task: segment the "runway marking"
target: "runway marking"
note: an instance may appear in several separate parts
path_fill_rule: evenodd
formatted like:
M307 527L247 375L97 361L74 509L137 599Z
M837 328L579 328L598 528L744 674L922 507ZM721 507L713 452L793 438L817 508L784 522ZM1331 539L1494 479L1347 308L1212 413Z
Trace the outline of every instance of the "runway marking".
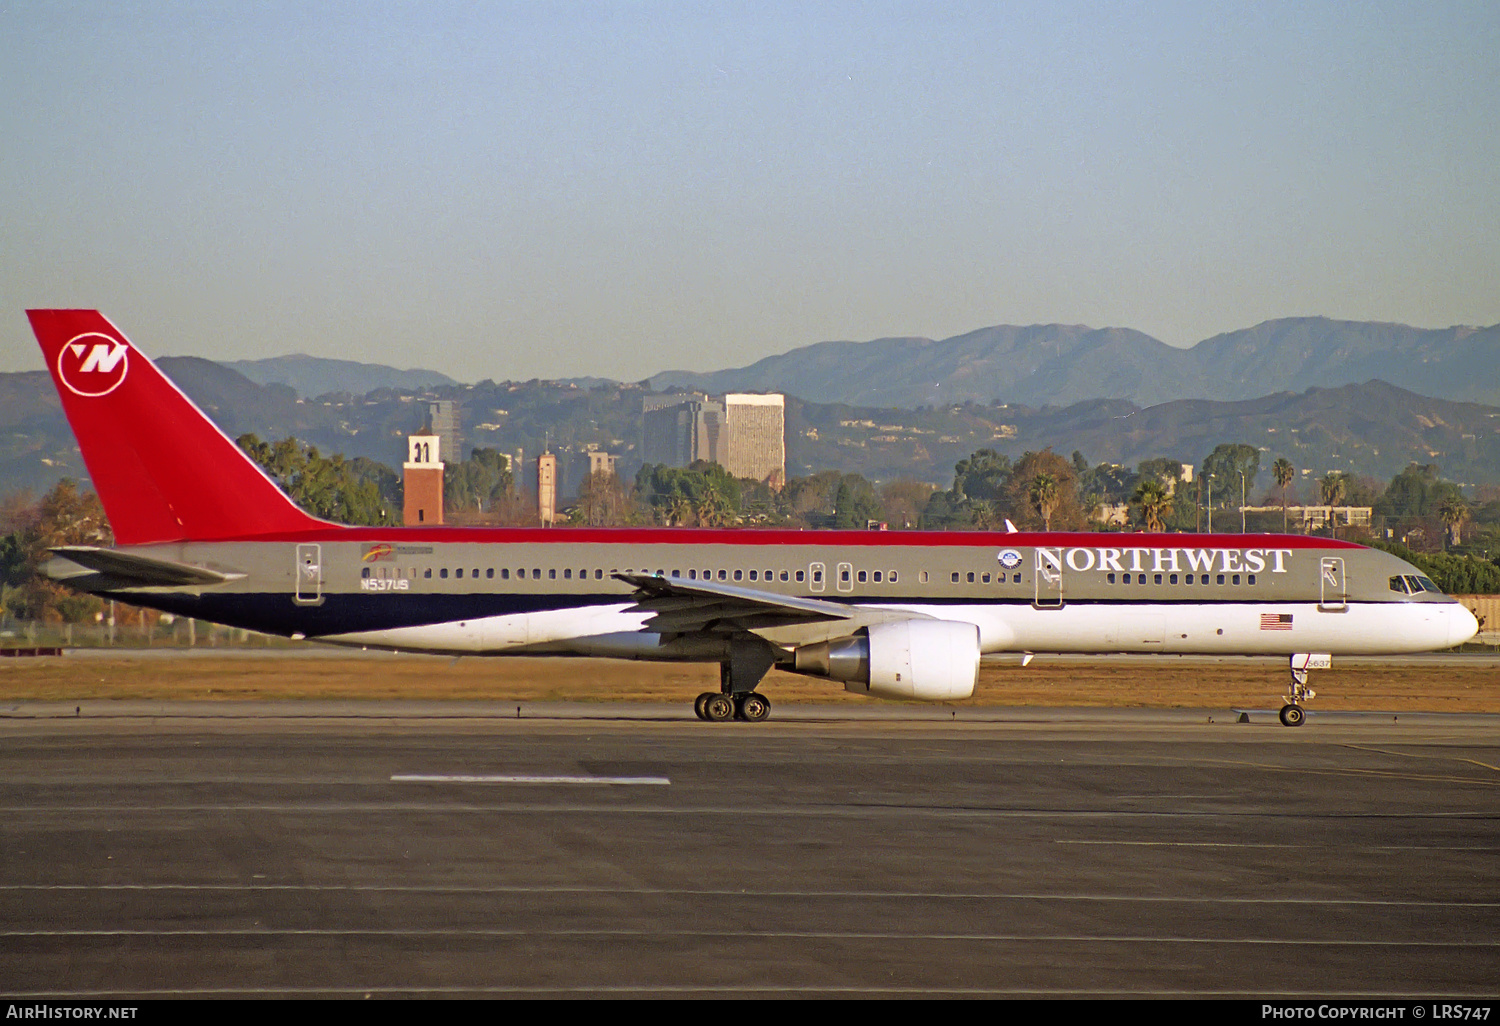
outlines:
M1111 808L1071 810L841 804L784 806L687 806L527 803L364 802L354 803L313 802L304 804L220 803L196 805L36 805L0 807L0 815L33 818L40 814L152 814L254 812L321 815L332 813L473 813L558 814L761 817L813 818L817 819L898 817L968 819L973 818L1082 820L1179 819L1280 819L1334 821L1492 820L1494 814L1470 809L1448 812L1424 810L1409 812L1321 812L1273 810L1214 809L1165 811Z
M1258 946L1318 946L1404 948L1477 948L1500 947L1500 940L1377 940L1330 938L1244 938L1132 935L1052 935L836 931L605 929L543 930L482 928L402 929L388 928L297 928L293 929L251 928L147 930L141 929L49 930L0 931L0 937L15 938L216 937L458 937L526 938L650 938L824 940L913 940L1006 943L1135 943Z
M1343 851L1361 850L1386 851L1474 851L1481 852L1498 851L1500 847L1492 846L1438 846L1434 845L1414 846L1390 845L1256 843L1218 842L1177 842L1121 840L1057 839L1052 843L1080 845L1157 846L1295 849L1331 849Z
M1407 758L1439 759L1470 764L1496 772L1500 772L1500 767L1495 766L1475 759L1462 758L1424 753L1393 751L1374 747L1351 744L1346 744L1344 747L1356 750L1366 751Z
M585 775L462 775L403 774L390 776L391 782L443 783L585 785L636 785L665 786L671 783L670 778L645 776L637 777L624 776L608 777Z
M957 900L1007 900L1068 902L1254 905L1491 908L1500 907L1500 901L1445 901L1418 899L1369 899L1265 897L1216 897L1086 894L1055 894L1024 892L837 891L831 890L773 890L591 887L558 885L284 884L115 884L0 884L0 891L90 891L281 892L301 891L314 892L461 894L579 894L756 899L798 899Z
M1008 988L764 984L760 985L667 984L657 985L594 985L510 986L424 986L320 987L124 988L108 991L49 991L8 993L7 997L17 1000L115 998L126 996L236 996L297 995L302 996L455 995L654 994L724 995L745 994L793 995L803 994L858 995L862 994L1041 997L1193 997L1261 999L1266 990L1228 989L1217 990L1155 989ZM1277 989L1277 999L1380 1000L1493 1000L1493 991L1469 992L1457 989L1438 991L1333 991L1299 992Z

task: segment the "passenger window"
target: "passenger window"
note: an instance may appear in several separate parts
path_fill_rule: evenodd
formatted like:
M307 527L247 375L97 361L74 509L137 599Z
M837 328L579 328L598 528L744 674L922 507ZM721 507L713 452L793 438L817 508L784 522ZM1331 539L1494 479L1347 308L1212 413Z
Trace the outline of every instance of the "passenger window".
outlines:
M1163 574L1155 574L1153 579L1155 584L1159 585L1163 583Z
M966 579L967 583L974 583L976 579L975 573L971 571L966 573Z
M464 571L461 567L455 570L455 577L458 579L462 579L464 575Z
M797 582L802 583L804 579L805 572L803 570L799 570L795 572L795 578Z
M897 583L898 579L898 574L894 571L890 571L888 577L889 583Z
M1234 585L1239 585L1241 579L1239 574L1235 574L1232 576L1231 583Z
M556 568L548 568L548 578L554 581L557 577L557 572Z
M790 576L788 571L782 570L780 573L780 579L783 583L789 581Z
M486 579L493 579L495 575L495 571L494 568L486 568Z
M697 580L697 570L690 567L688 574L689 580Z
M754 581L758 580L758 571L753 569L749 571L749 580Z
M362 569L361 575L363 579L369 579L371 576L371 568L367 566Z
M862 570L857 573L857 579L859 583L866 583L867 577L867 572ZM845 574L846 580L847 578L847 574Z
M1175 585L1179 583L1179 575L1174 573L1174 574L1169 575L1169 583Z
M1256 584L1256 574L1248 574L1247 577L1247 584L1252 586Z
M1021 583L1022 577L1020 572L1013 573L1013 583L1017 584Z
M773 571L769 570L765 570L763 573L763 580L768 581L773 580L774 576Z
M1225 583L1225 574L1217 574L1217 584L1222 585Z
M540 568L532 568L532 580L541 580L541 572Z
M572 575L572 570L569 568L564 570L564 579L571 579Z
M432 568L425 568L423 575L425 579L431 579L432 575Z
M743 576L743 570L736 569L734 572L734 581L741 581Z
M440 578L445 579L447 578L449 573L447 568L441 568L440 571Z
M823 583L823 570L818 570L813 572L813 583Z
M507 568L501 568L501 577L504 581L510 579L510 570Z
M720 569L717 576L719 581L727 581L727 571L723 569Z
M960 574L957 572L953 572L951 576L951 583L959 583L960 579Z
M873 579L874 583L881 583L883 579L883 574L879 571L875 571L873 574Z
M681 571L678 569L673 569L671 572L671 576L674 578L681 578Z
M1108 584L1116 584L1116 574L1112 572L1108 573L1106 579Z

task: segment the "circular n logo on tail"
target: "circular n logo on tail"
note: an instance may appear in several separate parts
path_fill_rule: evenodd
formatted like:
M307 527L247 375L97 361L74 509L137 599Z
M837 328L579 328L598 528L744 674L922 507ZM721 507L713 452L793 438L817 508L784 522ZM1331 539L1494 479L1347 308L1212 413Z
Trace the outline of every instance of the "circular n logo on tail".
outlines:
M125 379L128 369L128 345L105 334L95 332L78 335L65 344L60 351L57 363L58 376L63 385L76 395L87 397L101 397L115 390Z

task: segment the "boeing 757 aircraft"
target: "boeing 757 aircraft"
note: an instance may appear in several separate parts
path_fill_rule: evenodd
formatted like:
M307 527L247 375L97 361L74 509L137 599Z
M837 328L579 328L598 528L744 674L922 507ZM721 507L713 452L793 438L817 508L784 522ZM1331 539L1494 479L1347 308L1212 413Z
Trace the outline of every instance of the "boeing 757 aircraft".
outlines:
M1263 655L1287 658L1293 676L1280 720L1291 727L1303 723L1309 669L1327 666L1333 655L1411 653L1457 646L1477 633L1476 617L1412 566L1388 554L1341 541L1299 536L646 529L373 528L338 525L307 515L100 313L87 310L35 310L28 314L115 537L114 547L58 547L46 572L75 589L184 616L330 644L456 655L580 656L719 663L722 690L699 695L694 709L702 720L765 720L771 704L756 688L771 667L828 679L869 696L946 702L970 697L985 653L1154 653Z

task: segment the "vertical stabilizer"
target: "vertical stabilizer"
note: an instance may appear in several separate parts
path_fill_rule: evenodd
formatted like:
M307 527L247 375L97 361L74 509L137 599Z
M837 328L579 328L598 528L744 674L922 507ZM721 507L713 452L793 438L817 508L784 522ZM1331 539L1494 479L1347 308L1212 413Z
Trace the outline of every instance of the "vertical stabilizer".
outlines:
M101 314L90 310L35 310L27 312L91 477L119 545L184 540L227 539L332 526L298 509L265 473Z

